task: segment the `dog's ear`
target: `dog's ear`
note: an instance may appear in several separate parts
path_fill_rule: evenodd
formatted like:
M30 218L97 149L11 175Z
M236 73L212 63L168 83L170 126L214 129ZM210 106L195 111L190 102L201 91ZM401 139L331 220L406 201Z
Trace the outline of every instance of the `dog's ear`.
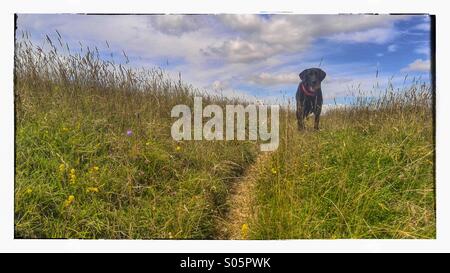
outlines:
M308 69L306 69L302 71L299 75L299 76L302 81L305 80L305 77Z
M326 76L326 73L321 69L317 68L317 71L320 81L323 81Z

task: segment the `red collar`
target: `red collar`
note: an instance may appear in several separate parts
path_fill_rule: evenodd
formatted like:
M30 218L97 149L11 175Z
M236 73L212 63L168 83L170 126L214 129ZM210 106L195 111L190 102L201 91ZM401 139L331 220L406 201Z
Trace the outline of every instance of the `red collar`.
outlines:
M310 96L314 96L316 95L314 91L310 92L312 91L307 90L307 88L305 88L303 83L301 83L301 90L305 95Z

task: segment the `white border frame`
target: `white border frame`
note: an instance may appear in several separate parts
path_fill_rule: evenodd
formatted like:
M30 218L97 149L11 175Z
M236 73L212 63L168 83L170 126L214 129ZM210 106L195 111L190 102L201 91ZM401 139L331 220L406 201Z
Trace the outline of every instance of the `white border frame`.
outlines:
M446 162L450 162L450 142L445 137L450 136L448 122L450 115L450 107L443 107L450 104L450 77L444 75L450 71L449 52L440 49L450 48L450 36L443 31L450 24L450 15L446 14L445 1L371 0L366 1L352 0L323 0L319 3L308 1L294 1L289 0L263 1L248 0L244 1L232 0L227 1L225 6L219 5L214 1L191 1L183 0L145 1L135 0L122 1L116 0L106 1L49 0L33 1L19 0L13 1L3 1L0 19L1 25L1 51L0 82L1 86L0 99L0 178L0 252L260 252L436 252L448 252L450 248L450 168L446 166ZM436 102L436 133L437 239L427 240L299 240L250 241L169 240L14 240L14 136L13 91L14 13L262 13L287 12L309 14L366 13L427 13L436 15L436 83L437 87Z

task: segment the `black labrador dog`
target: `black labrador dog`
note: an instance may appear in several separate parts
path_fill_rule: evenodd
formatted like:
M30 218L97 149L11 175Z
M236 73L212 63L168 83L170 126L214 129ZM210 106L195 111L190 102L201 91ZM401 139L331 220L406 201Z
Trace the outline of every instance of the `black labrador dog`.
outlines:
M297 117L297 121L299 130L303 130L305 128L304 124L304 120L309 114L314 113L315 118L314 125L314 129L319 130L319 123L323 100L322 92L321 87L321 83L326 76L325 72L319 68L310 68L303 71L299 74L301 81L298 87L296 94L296 99L297 109L296 113Z

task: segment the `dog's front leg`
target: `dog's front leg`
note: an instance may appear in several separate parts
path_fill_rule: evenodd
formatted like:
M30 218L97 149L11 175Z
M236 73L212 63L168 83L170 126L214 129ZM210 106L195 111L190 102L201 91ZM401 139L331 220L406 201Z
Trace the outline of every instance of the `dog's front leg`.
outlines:
M321 96L318 96L316 97L314 113L315 118L314 123L314 128L315 130L319 130L319 126L321 110L323 101Z
M320 118L320 114L315 114L314 128L315 130L319 130L319 124Z
M302 102L298 101L297 104L297 109L296 113L297 119L298 130L302 130L305 129L304 122L304 108L302 106Z

